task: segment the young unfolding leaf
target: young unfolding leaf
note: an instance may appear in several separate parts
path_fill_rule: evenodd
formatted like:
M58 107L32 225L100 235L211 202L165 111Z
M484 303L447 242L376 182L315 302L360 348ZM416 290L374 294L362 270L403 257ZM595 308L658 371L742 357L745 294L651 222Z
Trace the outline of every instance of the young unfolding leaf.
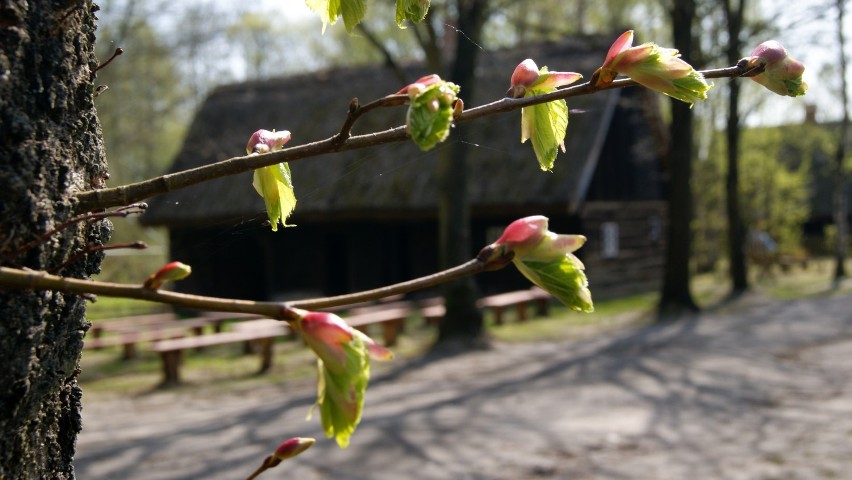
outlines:
M269 220L273 231L277 231L279 221L285 227L295 226L287 223L287 219L294 209L297 202L294 192L290 170L288 164L282 163L260 168L254 171L253 186L257 192L264 200Z
M534 284L553 295L567 306L577 311L592 312L594 308L582 262L573 253L585 243L586 239L583 235L561 235L548 231L548 218L540 215L519 219L509 225L499 239L487 248L490 257L484 260L509 257L521 273Z
M660 47L652 42L633 47L633 30L623 33L610 47L604 63L592 76L592 83L597 87L603 87L612 83L618 74L625 75L645 87L667 95L692 105L697 101L707 98L707 92L712 88L712 84L708 84L701 73L695 71L691 65L681 59L678 50Z
M804 95L808 88L802 77L805 67L802 63L795 60L789 56L786 49L777 41L771 40L761 44L752 51L747 63L748 67L764 67L764 72L750 78L776 94L794 97Z
M407 20L413 23L420 23L425 17L430 6L430 0L396 0L396 21L399 28L405 28L404 22Z
M328 25L334 25L337 21L338 17L342 15L347 32L351 32L363 18L366 13L366 4L364 0L305 0L308 7L320 16L323 23L323 34Z
M316 405L319 409L323 428L328 437L333 437L341 448L347 448L351 436L360 421L364 402L364 395L370 378L370 358L378 360L390 360L394 354L377 344L369 337L345 323L340 317L331 313L299 311L295 309L300 316L294 323L295 329L301 333L305 341L318 357L318 396Z
M459 87L453 83L444 81L437 75L432 74L421 78L400 90L398 94L407 93L411 99L406 118L407 129L413 141L424 151L429 150L447 138L453 121L454 105L458 99Z
M564 141L569 120L567 104L563 99L522 108L521 143L532 140L533 149L542 170L548 171L552 169L559 149L565 150ZM517 98L546 94L555 91L558 87L568 85L583 77L579 74L571 72L549 72L547 67L538 68L533 60L527 59L516 67L511 78L511 86L506 95Z
M277 231L279 222L286 227L293 226L285 222L295 208L296 200L290 169L286 162L256 169L253 176L253 186L257 192L264 200L269 220L273 231ZM271 131L260 129L251 136L246 148L247 153L265 153L281 149L291 138L289 131Z

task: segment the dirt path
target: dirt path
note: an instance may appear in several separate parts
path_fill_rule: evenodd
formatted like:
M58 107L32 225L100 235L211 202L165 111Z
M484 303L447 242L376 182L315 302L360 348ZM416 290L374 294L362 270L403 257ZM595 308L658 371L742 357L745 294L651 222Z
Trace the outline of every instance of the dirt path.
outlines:
M733 313L704 313L697 319L669 325L638 328L590 340L555 343L510 345L380 373L369 388L364 418L348 449L342 450L323 438L310 452L260 478L339 479L784 479L852 478L852 295L744 306ZM77 471L80 479L242 479L284 438L296 435L322 437L317 419L305 423L304 417L315 396L311 384L266 390L238 397L208 398L167 393L84 406L84 431L78 442Z

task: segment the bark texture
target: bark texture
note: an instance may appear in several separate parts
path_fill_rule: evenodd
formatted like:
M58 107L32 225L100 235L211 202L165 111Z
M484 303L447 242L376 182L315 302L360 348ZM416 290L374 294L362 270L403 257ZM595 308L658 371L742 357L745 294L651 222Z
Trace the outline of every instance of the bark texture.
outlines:
M108 222L77 224L22 253L15 254L23 245L75 215L71 193L101 186L107 176L100 129L93 102L93 79L97 61L94 55L95 6L88 2L9 0L0 4L0 185L0 258L3 264L42 270L54 270L91 241L98 245L107 239L111 228ZM0 475L0 479L74 478L72 462L76 438L81 427L80 412L81 392L76 382L83 337L88 325L85 319L85 299L52 292L31 292L0 290ZM62 275L84 278L96 272L103 255L90 253L58 271Z

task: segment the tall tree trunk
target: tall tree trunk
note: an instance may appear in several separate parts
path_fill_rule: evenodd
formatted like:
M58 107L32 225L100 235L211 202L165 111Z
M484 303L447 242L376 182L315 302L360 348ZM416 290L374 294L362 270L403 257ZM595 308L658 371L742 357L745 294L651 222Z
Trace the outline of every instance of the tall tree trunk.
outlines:
M451 147L442 151L439 158L438 178L440 186L439 209L439 242L441 267L445 268L465 262L471 258L470 243L470 209L467 191L467 159L468 145L462 141L467 135L466 125L460 125L453 134L453 143ZM458 10L458 28L465 36L458 39L449 79L460 86L462 98L472 99L474 94L475 66L479 51L479 44L488 0L459 0L457 4ZM458 339L469 344L479 341L483 335L482 315L476 306L476 289L473 279L467 278L448 283L443 289L446 309L446 313L439 330L438 344Z
M690 291L690 275L689 266L691 247L690 223L692 218L692 196L690 188L693 151L693 114L688 104L672 99L672 117L670 127L670 136L671 142L668 153L669 179L669 228L667 234L666 261L658 313L660 319L675 318L681 314L698 311ZM673 31L674 45L688 61L692 56L692 25L695 15L695 7L694 0L675 0L671 16Z
M849 121L848 88L846 77L848 71L847 60L845 52L845 37L843 28L845 12L844 0L835 0L838 11L838 50L840 54L839 60L841 84L841 98L843 113L835 160L835 171L833 177L833 215L836 228L836 240L834 252L835 260L835 266L833 280L836 285L847 275L844 262L845 262L848 238L848 207L846 195L846 185L844 164L848 139Z
M728 115L726 128L727 150L726 205L728 224L728 234L730 274L732 283L732 295L739 295L748 289L747 271L744 252L745 238L745 230L740 213L739 190L739 173L738 168L740 133L740 122L738 109L740 89L740 82L729 82ZM740 38L746 0L739 0L735 8L731 4L731 0L725 0L724 5L728 28L728 37L727 58L729 66L735 64L741 57L741 42Z
M12 252L75 214L71 193L103 185L106 175L101 134L93 102L93 78L97 62L93 49L95 25L94 6L88 2L48 2L12 0L0 7L0 185L0 257L4 264L40 269L54 269L89 242L100 244L108 238L111 227L107 221L73 226L18 256ZM77 434L81 429L80 411L81 391L76 382L83 337L86 330L85 301L80 297L50 292L0 291L0 477L5 479L74 478L72 462ZM61 275L84 278L96 272L103 255L94 253L61 269Z

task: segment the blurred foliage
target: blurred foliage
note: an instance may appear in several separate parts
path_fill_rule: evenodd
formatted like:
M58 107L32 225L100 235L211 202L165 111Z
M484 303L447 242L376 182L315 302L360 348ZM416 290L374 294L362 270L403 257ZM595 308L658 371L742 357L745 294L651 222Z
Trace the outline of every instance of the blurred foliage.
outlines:
M779 252L793 253L802 250L803 223L810 218L816 195L825 187L824 183L828 177L827 162L837 140L829 129L814 124L744 129L742 133L740 163L740 183L742 218L747 231L766 231L778 244ZM696 215L694 224L695 238L695 255L699 270L709 269L723 256L726 239L725 201L724 190L725 161L724 142L720 133L710 150L709 158L696 164L695 175Z

